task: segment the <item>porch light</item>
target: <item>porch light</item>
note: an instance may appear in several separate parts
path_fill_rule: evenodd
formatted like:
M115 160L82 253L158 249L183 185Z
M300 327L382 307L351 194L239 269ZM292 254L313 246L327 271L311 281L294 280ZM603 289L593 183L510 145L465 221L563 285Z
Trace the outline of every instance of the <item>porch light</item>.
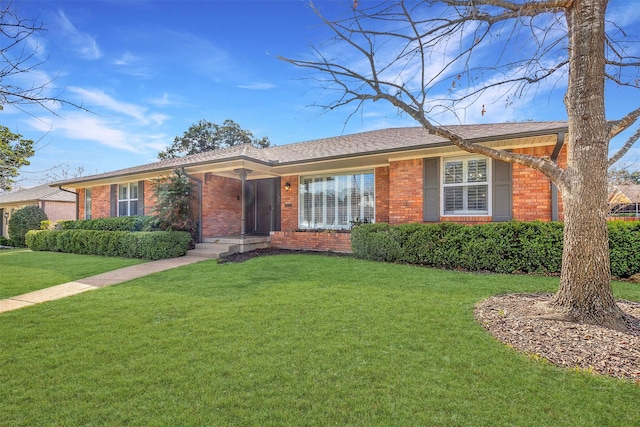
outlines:
M286 191L290 191L291 187L291 184L288 182L286 182L284 186L284 190Z
M9 213L10 212L6 211L4 213L4 218L7 219L9 218Z

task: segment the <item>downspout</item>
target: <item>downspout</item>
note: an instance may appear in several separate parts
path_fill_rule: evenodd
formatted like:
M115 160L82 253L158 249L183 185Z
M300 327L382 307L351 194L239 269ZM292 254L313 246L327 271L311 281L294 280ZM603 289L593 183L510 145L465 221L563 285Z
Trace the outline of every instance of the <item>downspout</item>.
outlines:
M186 177L196 182L198 190L198 237L197 242L200 243L202 242L202 208L203 186L203 181L200 179L187 173L183 167L181 171Z
M58 186L58 189L61 191L73 194L75 195L76 203L75 202L76 207L75 208L75 220L78 220L79 216L79 194L76 192L64 189L62 186Z
M558 189L552 181L551 183L551 211L552 221L559 221L558 193ZM550 157L551 161L557 164L557 160L561 150L563 148L565 137L565 132L561 132L557 134L557 141L553 151Z

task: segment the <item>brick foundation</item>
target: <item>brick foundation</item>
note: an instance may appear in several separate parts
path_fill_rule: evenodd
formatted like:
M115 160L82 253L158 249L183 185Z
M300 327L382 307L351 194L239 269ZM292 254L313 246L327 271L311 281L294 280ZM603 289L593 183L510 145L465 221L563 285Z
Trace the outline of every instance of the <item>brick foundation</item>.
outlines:
M319 251L328 251L346 253L352 253L351 248L350 233L339 232L307 232L285 231L271 232L271 248Z

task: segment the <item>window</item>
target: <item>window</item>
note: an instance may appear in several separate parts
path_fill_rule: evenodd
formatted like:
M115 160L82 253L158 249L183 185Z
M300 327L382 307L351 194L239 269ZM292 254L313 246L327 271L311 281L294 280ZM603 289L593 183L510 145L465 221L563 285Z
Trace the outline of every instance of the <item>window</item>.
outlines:
M489 215L489 174L490 162L488 158L467 157L459 158L443 159L443 215Z
M138 214L138 183L129 183L127 184L122 184L118 186L118 216L134 216Z
M85 189L84 212L84 219L91 219L92 215L92 190L91 188L87 188Z
M343 175L300 177L299 208L299 228L304 229L349 229L352 221L375 222L375 181L373 172L361 172L359 173Z

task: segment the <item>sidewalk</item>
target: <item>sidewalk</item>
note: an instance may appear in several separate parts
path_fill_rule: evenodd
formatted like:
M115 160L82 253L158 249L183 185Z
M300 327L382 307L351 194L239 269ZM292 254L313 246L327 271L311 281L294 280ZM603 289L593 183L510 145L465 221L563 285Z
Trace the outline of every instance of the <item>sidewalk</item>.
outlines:
M39 290L2 300L0 300L0 313L10 311L40 303L54 300L78 294L83 292L121 283L151 274L162 271L210 259L206 258L190 256L181 257L148 262L119 269L86 278Z

